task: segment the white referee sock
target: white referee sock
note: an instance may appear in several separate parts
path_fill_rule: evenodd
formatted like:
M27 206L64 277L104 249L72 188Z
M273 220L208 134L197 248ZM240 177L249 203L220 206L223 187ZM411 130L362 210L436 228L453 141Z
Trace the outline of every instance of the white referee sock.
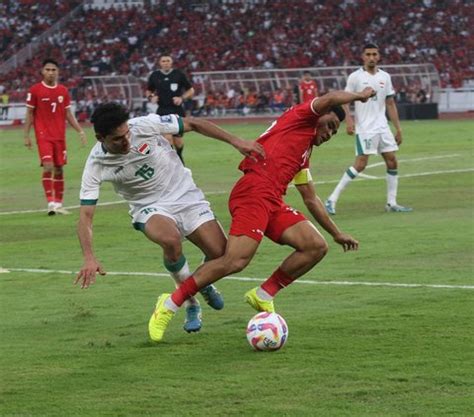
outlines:
M338 200L341 193L350 182L357 177L359 173L355 168L351 166L346 171L332 193L327 199L335 203Z
M397 205L396 198L397 200L398 180L398 170L396 169L387 169L386 179L387 185L387 204L388 204L392 206Z

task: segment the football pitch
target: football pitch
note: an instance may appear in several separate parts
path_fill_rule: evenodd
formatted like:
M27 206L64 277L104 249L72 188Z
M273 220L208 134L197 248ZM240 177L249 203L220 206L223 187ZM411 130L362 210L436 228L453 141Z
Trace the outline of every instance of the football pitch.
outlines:
M163 266L161 250L131 228L127 207L114 193L109 183L103 187L94 222L95 253L109 274L86 291L73 286L74 273L83 265L75 230L81 171L94 139L91 129L87 130L89 145L81 149L76 132L68 131L69 163L66 167L66 206L71 207L71 216L46 216L37 152L24 149L21 130L0 130L0 227L1 233L0 272L0 416L112 416L319 416L323 417L471 416L474 408L474 209L474 120L402 122L405 140L398 155L400 179L398 203L414 207L413 213L385 213L385 168L380 157L372 157L364 174L344 191L337 207L336 224L361 241L359 252L346 253L326 235L331 249L323 262L277 296L275 306L290 326L287 345L277 353L255 352L248 346L244 328L254 313L243 301L243 293L270 275L290 251L265 239L247 270L216 283L227 303L222 311L213 311L203 302L203 324L200 334L186 334L182 329L183 311L178 312L166 334L164 342L156 345L148 340L147 323L158 295L175 287ZM242 157L228 145L194 134L187 134L184 156L197 184L204 190L225 230L229 227L227 200L232 185L240 175L236 167ZM312 153L312 172L320 198L326 198L354 158L353 139L344 133L344 125L338 135ZM253 139L266 129L268 124L244 122L224 126L241 137ZM199 264L202 255L187 241L183 248L193 269ZM289 188L286 202L305 212L304 206L296 190Z

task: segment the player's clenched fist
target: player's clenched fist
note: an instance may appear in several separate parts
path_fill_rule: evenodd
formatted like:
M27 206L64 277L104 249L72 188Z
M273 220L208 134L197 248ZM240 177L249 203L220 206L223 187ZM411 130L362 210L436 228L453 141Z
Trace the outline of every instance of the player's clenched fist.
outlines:
M365 89L358 93L361 97L359 100L363 102L365 102L370 98L376 95L376 91L372 88L371 87L367 87Z

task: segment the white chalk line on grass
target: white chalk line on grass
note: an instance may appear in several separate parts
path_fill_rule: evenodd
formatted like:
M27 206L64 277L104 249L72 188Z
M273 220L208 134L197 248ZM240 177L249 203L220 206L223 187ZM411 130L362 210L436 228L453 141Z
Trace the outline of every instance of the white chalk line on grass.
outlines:
M306 280L296 280L295 283L312 285L357 286L391 287L410 288L454 289L466 290L474 290L474 285L460 285L438 284L408 283L373 282L357 281L328 281ZM11 272L23 272L49 274L55 273L57 274L76 275L78 272L63 270L50 270L42 269L20 268L0 268L0 272L6 273ZM141 276L164 277L170 277L169 273L137 272L122 272L115 271L111 272L107 272L107 275L114 276ZM230 276L223 278L227 280L249 282L263 282L265 279L253 277L240 277Z
M437 171L433 171L411 174L399 175L399 178L407 178L427 176L434 175L447 174L462 173L473 172L474 168L467 168L463 169L458 169ZM7 215L37 213L45 213L47 209L36 209L34 210L23 210L4 212L0 212L0 216ZM365 174L359 174L358 178L355 179L359 181L368 180L385 180L386 176L372 176ZM220 190L216 191L204 191L205 195L221 195L229 192L231 190ZM126 203L125 199L116 201L99 203L98 206L106 206ZM330 180L328 181L316 181L316 185L338 183L340 180ZM73 205L73 206L64 207L69 210L80 208L80 205Z
M441 159L452 158L462 156L459 154L450 154L448 155L444 155L425 157L407 159L403 159L398 161L400 163L411 162L415 162L427 160L432 160ZM385 161L381 161L383 162L379 162L372 164L367 165L366 168L372 168L385 165Z

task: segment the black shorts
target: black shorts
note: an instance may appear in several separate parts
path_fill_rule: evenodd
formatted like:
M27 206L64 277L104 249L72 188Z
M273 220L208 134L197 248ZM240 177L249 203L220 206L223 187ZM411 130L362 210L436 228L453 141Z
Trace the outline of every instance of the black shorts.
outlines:
M156 114L161 115L177 114L178 115L182 117L185 117L185 112L183 107L181 106L171 106L165 107L159 106Z

